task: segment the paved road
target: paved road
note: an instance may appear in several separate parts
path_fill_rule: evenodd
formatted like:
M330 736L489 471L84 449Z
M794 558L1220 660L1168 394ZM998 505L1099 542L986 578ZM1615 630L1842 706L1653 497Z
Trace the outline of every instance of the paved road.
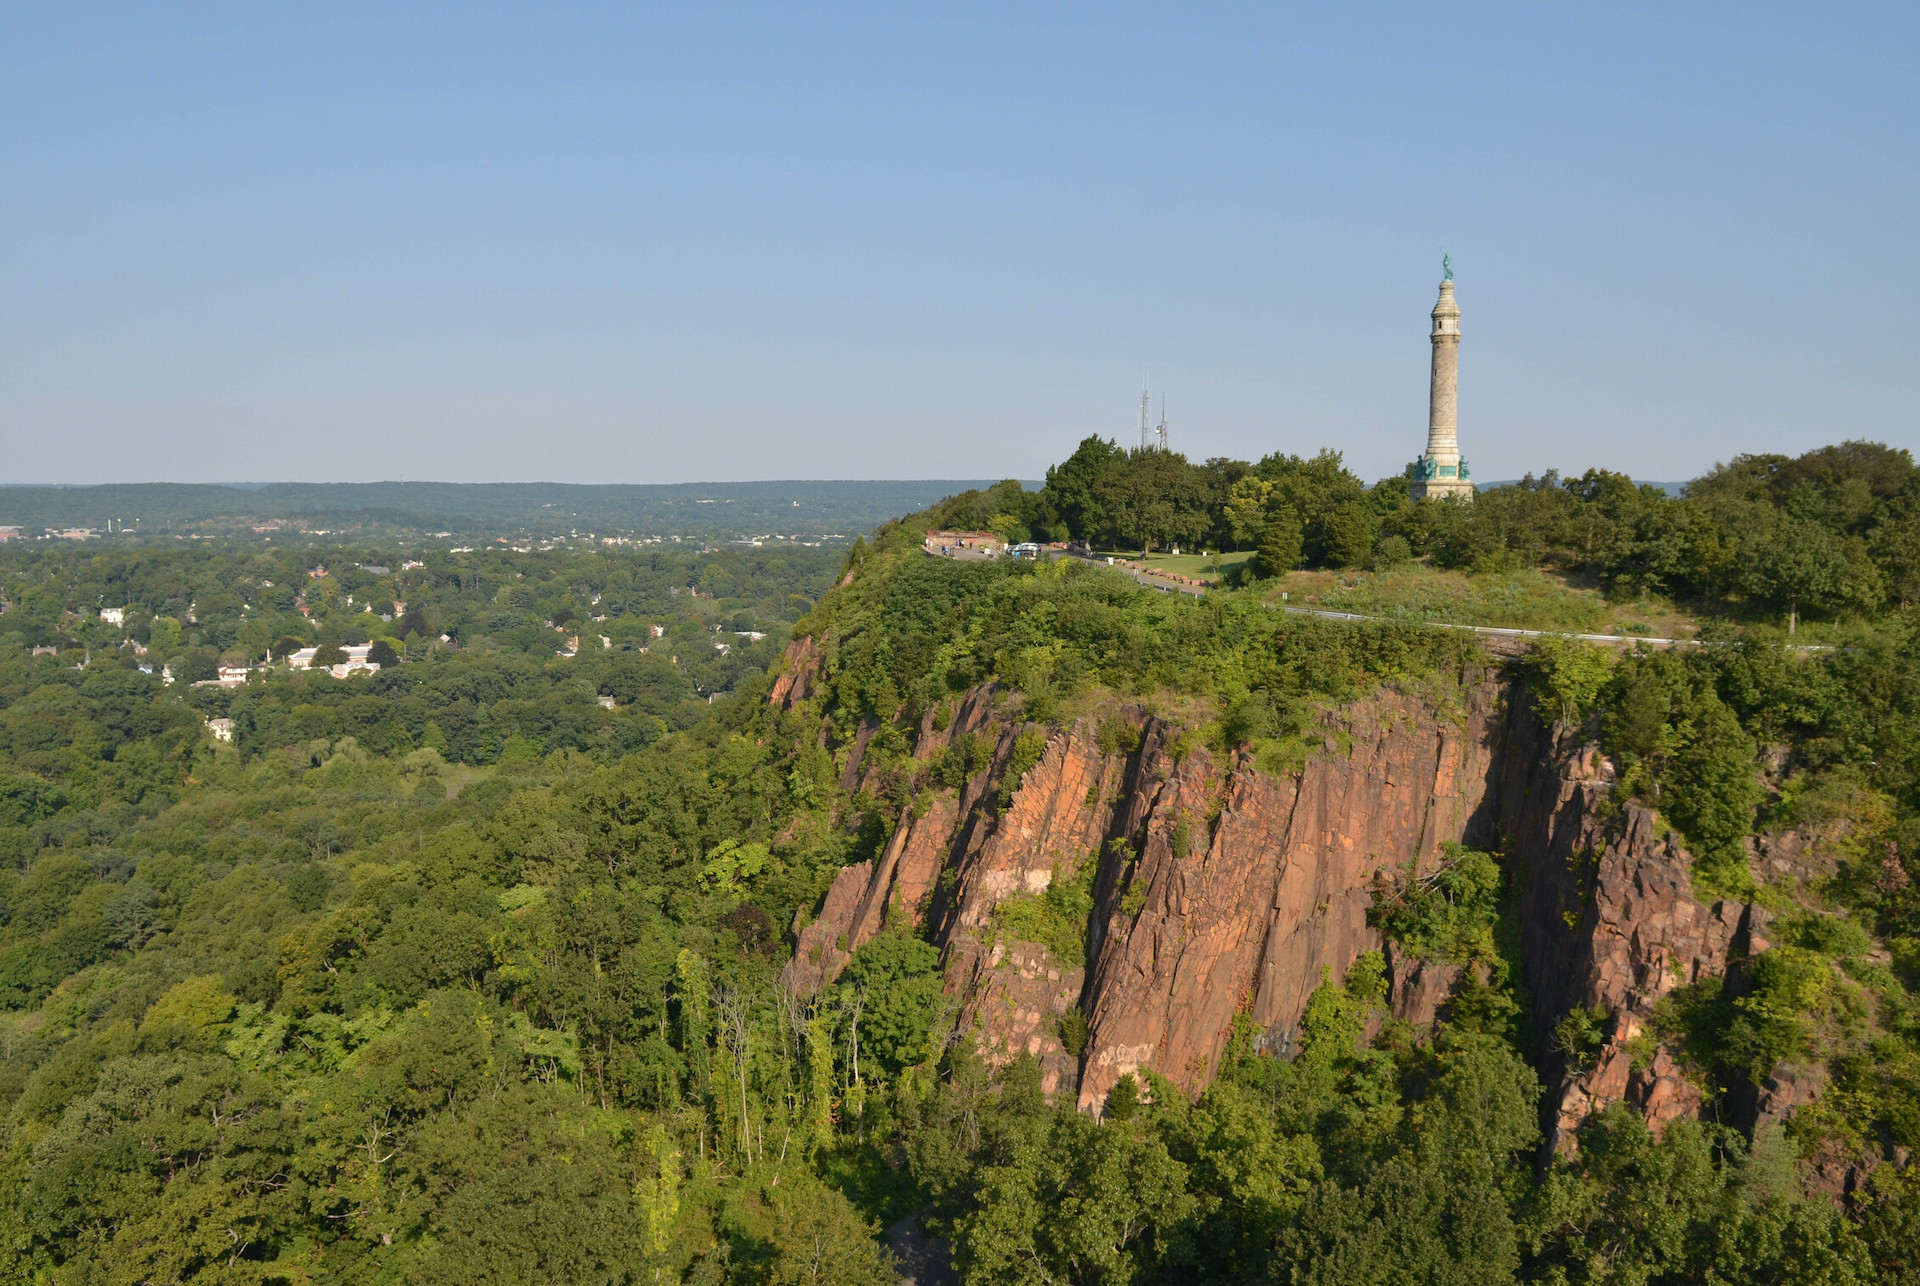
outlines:
M1290 606L1282 606L1285 612L1329 619L1353 621L1383 621L1417 624L1500 637L1520 638L1565 637L1586 641L1612 643L1644 643L1666 646L1700 646L1698 640L1639 635L1567 634L1563 632L1493 627L1426 621L1411 621L1404 618L1382 617Z
M1115 570L1125 573L1144 586L1163 592L1181 593L1198 598L1205 592L1203 588L1163 579L1151 574L1117 564L1108 564L1104 557L1094 557L1076 554L1064 555L1056 551L1048 551L1048 557L1076 557L1097 565L1110 565Z
M1367 615L1284 605L1280 609L1289 613L1334 620L1423 625L1496 637L1520 639L1551 637L1568 637L1589 642L1613 644L1649 644L1657 647L1708 646L1699 640L1642 635L1593 634L1483 626ZM1143 586L1165 593L1178 593L1197 598L1205 594L1205 588L1167 580L1132 568L1111 564L1114 570L1124 572ZM1046 558L1077 557L1097 565L1106 565L1104 558L1062 554L1057 551L1047 551ZM1787 650L1809 652L1834 650L1827 645L1790 645ZM983 557L979 555L958 555L970 559Z
M1593 634L1483 626L1376 616L1284 605L1281 611L1332 620L1417 624L1496 637L1521 639L1549 637L1568 637L1589 642L1613 644L1649 644L1657 647L1706 646L1701 640L1642 635ZM1150 574L1116 565L1115 569L1125 572L1142 585L1163 592L1174 592L1198 598L1205 592L1203 588L1163 580ZM1827 645L1790 645L1787 650L1809 652L1834 650ZM1086 561L1101 563L1102 559L1094 558Z
M1562 637L1594 642L1624 644L1642 643L1660 646L1715 646L1700 640L1640 635L1616 635L1573 633L1480 626L1430 621L1411 621L1404 618L1379 617L1289 606L1284 606L1284 611L1329 619L1356 621L1386 621L1405 624L1423 624L1433 627L1510 638ZM1787 645L1785 650L1799 652L1816 652L1837 650L1831 645Z

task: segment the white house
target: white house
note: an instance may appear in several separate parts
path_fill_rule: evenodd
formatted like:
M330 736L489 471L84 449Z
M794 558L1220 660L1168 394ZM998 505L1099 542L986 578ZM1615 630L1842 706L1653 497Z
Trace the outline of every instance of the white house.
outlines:
M342 646L341 650L347 657L345 664L332 666L329 671L336 677L345 677L346 673L359 670L376 671L380 668L379 664L370 662L368 658L371 648L370 644ZM290 654L286 658L289 668L296 670L306 670L312 667L318 647L307 647Z
M102 607L99 612L99 617L103 622L114 625L124 625L125 607Z
M212 718L208 722L209 730L217 740L230 743L233 739L233 723L232 718Z

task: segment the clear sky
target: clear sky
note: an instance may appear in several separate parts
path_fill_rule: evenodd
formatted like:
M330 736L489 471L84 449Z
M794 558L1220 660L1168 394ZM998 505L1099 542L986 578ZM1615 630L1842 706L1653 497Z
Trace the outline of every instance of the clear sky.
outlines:
M652 482L807 477L1035 477L1093 431L1132 441L1142 374L1167 393L1173 445L1195 458L1337 447L1368 478L1396 472L1425 445L1427 330L1443 248L1453 253L1462 318L1460 441L1479 479L1600 465L1659 480L1688 477L1741 450L1795 451L1850 436L1920 447L1920 4L1052 5L117 5L63 3L0 7L0 482L446 479Z

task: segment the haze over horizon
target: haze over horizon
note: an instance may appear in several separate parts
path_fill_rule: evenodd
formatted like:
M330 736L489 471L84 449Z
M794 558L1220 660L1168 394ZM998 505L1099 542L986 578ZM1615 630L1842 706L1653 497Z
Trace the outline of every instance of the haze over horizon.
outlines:
M0 484L258 480L631 482L1038 477L1089 432L1131 443L1142 374L1167 393L1173 446L1196 459L1336 447L1368 479L1397 472L1425 443L1428 324L1443 248L1453 255L1462 315L1460 440L1478 479L1602 466L1647 479L1686 479L1741 451L1797 451L1849 437L1919 448L1915 209L1920 156L1910 69L1920 45L1920 10L1885 4L1572 10L1388 6L1292 16L1254 7L797 13L775 9L573 14L343 6L306 16L218 5L183 13L40 5L0 13L0 166Z

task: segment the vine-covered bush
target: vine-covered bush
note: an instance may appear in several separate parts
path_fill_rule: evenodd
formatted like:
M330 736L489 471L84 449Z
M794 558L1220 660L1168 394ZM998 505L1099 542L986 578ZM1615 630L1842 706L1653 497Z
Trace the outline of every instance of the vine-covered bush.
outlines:
M1377 885L1368 921L1416 958L1453 963L1484 962L1496 959L1495 930L1500 911L1503 876L1498 862L1492 855L1456 844L1447 845L1442 863L1424 874L1409 872L1398 884L1384 879Z

